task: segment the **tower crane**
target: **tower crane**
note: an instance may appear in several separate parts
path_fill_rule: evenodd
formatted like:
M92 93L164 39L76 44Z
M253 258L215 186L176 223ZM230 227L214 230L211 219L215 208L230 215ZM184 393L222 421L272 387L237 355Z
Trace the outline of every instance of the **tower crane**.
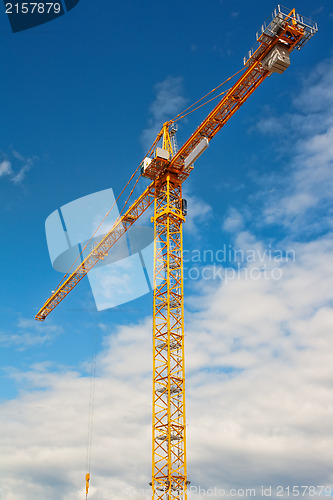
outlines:
M35 317L38 321L43 321L97 263L106 256L111 248L154 202L154 282L153 305L153 395L152 430L152 500L187 500L187 477L185 402L183 274L182 227L186 217L186 203L182 196L182 185L193 169L194 163L208 146L212 139L268 76L275 72L281 75L290 64L290 53L296 49L300 50L318 30L316 23L296 13L295 9L289 10L279 5L257 33L257 42L244 59L244 68L239 78L177 152L174 139L175 121L169 121L165 123L141 165L141 175L150 180L149 185L124 213L118 217L110 231L102 238L69 276L65 278L44 304ZM90 474L86 484L88 493Z

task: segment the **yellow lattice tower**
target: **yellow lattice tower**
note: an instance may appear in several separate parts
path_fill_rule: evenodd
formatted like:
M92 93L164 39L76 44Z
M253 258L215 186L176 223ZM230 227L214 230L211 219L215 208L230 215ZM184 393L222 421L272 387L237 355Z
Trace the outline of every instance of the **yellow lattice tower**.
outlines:
M182 240L182 225L185 220L182 211L182 193L180 180L168 170L164 175L155 182L154 228L155 232L153 338L153 425L152 448L152 499L187 499L186 444L185 398L184 337L183 290ZM165 127L163 145L170 144L167 127Z

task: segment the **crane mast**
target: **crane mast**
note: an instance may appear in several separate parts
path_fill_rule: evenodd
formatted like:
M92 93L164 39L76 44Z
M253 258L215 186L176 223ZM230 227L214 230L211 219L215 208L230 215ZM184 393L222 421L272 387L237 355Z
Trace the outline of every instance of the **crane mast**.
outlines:
M153 314L153 408L152 431L152 487L154 499L172 498L177 499L183 498L187 483L186 462L185 386L184 347L183 261L182 243L182 225L185 220L182 199L182 184L178 177L167 168L163 175L155 180L154 227L154 291ZM167 124L164 125L163 148L168 144L168 149L173 152Z
M316 23L296 13L278 5L270 19L263 24L257 35L257 44L244 59L245 69L236 82L177 152L174 134L176 129L174 121L165 122L141 168L141 174L152 181L141 195L122 216L117 219L112 228L94 247L90 253L58 287L44 304L35 317L38 321L44 321L47 316L70 292L99 260L103 259L118 240L147 209L154 202L154 285L153 310L153 405L152 430L152 500L187 500L186 434L185 403L183 269L183 245L182 228L186 215L186 204L182 197L182 184L190 174L197 159L208 146L210 141L268 76L275 72L282 74L290 64L289 54L295 49L300 50L317 31ZM161 147L156 147L161 142Z

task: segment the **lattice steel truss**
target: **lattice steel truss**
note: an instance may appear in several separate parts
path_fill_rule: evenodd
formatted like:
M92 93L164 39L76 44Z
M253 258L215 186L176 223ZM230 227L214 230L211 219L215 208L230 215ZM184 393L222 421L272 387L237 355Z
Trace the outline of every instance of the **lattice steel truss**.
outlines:
M185 394L184 345L183 303L182 229L184 219L181 208L182 204L181 185L179 180L169 171L156 182L156 190L154 219L155 227L154 282L153 354L153 394L152 479L152 500L187 499L186 452Z

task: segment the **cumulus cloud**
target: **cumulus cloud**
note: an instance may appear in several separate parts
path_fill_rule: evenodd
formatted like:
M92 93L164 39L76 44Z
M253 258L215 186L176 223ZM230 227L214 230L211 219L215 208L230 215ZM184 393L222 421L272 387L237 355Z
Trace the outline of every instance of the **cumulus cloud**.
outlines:
M72 500L82 498L85 487L85 482L90 381L87 375L59 369L48 370L47 364L33 365L29 371L11 375L25 385L26 391L21 397L1 405L0 420L6 431L2 445L1 464L3 476L6 480L2 486L2 499L28 500L63 499ZM122 497L125 489L140 485L148 487L150 467L150 403L151 383L149 374L151 362L150 357L150 339L151 321L125 328L106 340L105 348L98 358L95 392L91 496L102 499L110 498L110 490L115 497Z
M285 134L285 145L292 156L292 160L288 159L288 165L283 165L283 159L281 167L284 172L284 177L271 180L267 177L261 181L264 186L261 198L265 198L263 212L263 224L278 224L290 229L309 233L331 229L333 225L332 213L329 208L332 200L333 176L333 121L332 117L333 101L332 96L333 66L333 60L326 60L315 67L310 77L304 81L302 89L293 100L294 113L289 112L279 117L271 115L263 118L258 122L257 130L265 134L276 133Z
M333 325L333 301L331 260L333 252L333 240L326 237L314 242L294 243L297 259L279 263L284 275L280 280L248 279L245 274L227 283L216 281L210 289L198 286L199 295L188 298L192 312L187 314L186 357L189 478L192 482L193 497L201 496L195 493L195 488L259 488L263 485L314 484L330 485L332 481L330 441L333 436L333 402L331 394L333 371L331 360L331 333ZM89 407L89 380L86 374L65 370L51 371L46 364L32 366L28 372L14 375L24 383L26 390L17 398L1 405L1 426L7 430L2 439L1 468L6 479L2 485L3 498L21 500L77 500L83 495L86 452L86 437ZM97 357L97 370L92 457L91 498L109 499L111 490L113 498L131 497L136 500L149 497L151 449L151 318L136 324L123 326L111 333L103 323L104 347ZM243 238L245 246L250 239Z
M324 351L329 348L333 317L331 281L333 277L330 262L333 250L333 240L328 238L313 243L295 244L297 260L282 265L283 278L279 280L246 279L244 274L230 283L217 286L204 297L198 297L196 306L201 306L201 312L195 314L188 335L187 372L189 376L188 391L189 399L188 418L192 436L189 447L196 450L190 455L197 466L204 460L206 467L195 480L207 486L253 487L263 484L304 484L311 481L329 484L333 480L330 467L331 453L328 444L333 435L332 416L332 398L329 393L333 375L330 365L330 354ZM205 408L209 408L209 416L200 410L203 400Z
M293 163L293 169L290 176L285 180L289 187L284 186L285 188L283 192L277 191L274 196L276 197L274 204L269 199L265 206L264 215L267 222L272 223L277 222L287 226L291 226L301 229L304 224L304 217L308 217L312 215L318 210L326 210L332 199L333 177L333 128L329 127L326 131L298 141L295 148L295 157ZM313 227L316 221L311 221L311 227ZM331 224L329 220L325 222Z

